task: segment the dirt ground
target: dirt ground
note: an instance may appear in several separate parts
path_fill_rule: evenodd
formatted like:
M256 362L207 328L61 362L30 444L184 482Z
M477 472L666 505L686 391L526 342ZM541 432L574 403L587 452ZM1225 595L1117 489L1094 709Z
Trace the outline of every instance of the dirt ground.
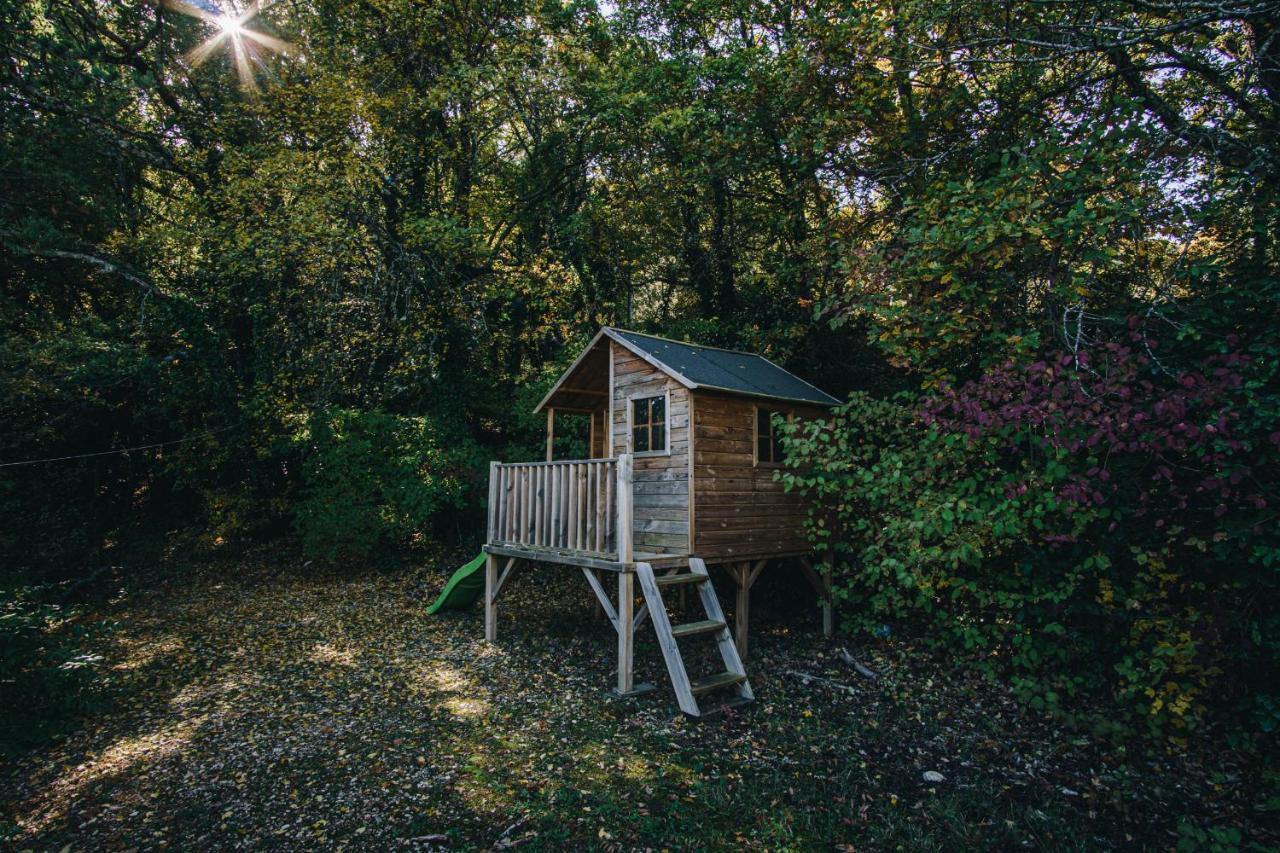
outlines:
M447 564L389 574L323 571L266 547L245 558L202 563L148 587L123 592L93 615L110 629L103 642L113 701L66 737L12 762L0 777L0 843L16 849L504 848L895 849L1221 849L1276 844L1276 800L1265 771L1224 748L1193 755L1147 754L1133 745L1099 742L1031 716L998 686L898 645L855 646L821 638L814 600L801 576L788 567L769 567L754 592L752 649L748 662L758 703L705 723L679 715L649 626L638 633L638 678L659 685L654 694L627 702L611 701L615 638L578 573L546 566L517 577L502 601L499 644L483 644L480 609L428 618L424 608L448 574ZM838 648L847 647L881 676L873 682L840 660ZM731 606L730 582L717 576L722 601Z

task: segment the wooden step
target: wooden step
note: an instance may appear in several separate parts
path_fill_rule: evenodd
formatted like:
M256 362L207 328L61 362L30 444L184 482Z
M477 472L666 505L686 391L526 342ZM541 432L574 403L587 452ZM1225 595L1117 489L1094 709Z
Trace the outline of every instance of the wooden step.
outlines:
M684 584L702 583L707 580L706 576L694 573L683 573L674 575L656 576L655 581L658 586L668 586Z
M695 718L705 716L696 695L726 688L732 689L730 694L719 694L708 702L718 710L739 706L752 700L754 696L735 644L727 628L727 621L718 600L703 560L690 557L688 573L656 577L651 565L642 561L636 564L636 573L681 712ZM718 648L726 670L691 683L677 639L704 633L715 634ZM696 585L698 596L706 615L705 619L674 626L670 622L661 587L682 584Z
M692 681L690 687L692 692L695 696L718 689L739 684L747 680L746 675L725 671Z
M715 631L726 627L726 623L722 621L708 619L672 626L672 632L676 638L694 636Z

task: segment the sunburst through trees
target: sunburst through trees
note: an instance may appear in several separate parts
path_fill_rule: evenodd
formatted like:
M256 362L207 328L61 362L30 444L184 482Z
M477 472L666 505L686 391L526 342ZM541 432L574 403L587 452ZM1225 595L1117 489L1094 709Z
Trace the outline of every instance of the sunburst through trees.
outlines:
M289 43L250 26L264 9L263 4L255 0L239 11L221 6L214 0L165 0L165 5L169 8L213 24L217 30L211 37L183 55L192 68L198 67L225 46L231 51L241 88L251 92L257 89L255 74L256 68L265 68L265 56L270 52L289 54L293 48Z

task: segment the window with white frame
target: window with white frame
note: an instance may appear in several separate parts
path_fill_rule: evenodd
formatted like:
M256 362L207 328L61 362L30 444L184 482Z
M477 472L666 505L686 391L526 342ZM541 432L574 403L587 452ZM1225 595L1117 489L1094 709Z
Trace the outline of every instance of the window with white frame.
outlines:
M667 397L663 395L633 398L631 402L631 444L633 453L668 453L667 441L668 435L667 408Z

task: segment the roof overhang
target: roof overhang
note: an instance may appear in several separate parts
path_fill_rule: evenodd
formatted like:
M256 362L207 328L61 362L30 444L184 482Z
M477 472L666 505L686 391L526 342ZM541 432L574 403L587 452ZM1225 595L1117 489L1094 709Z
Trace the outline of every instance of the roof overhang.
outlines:
M839 405L839 401L809 383L799 380L830 399L826 401L770 395L762 392L751 392L740 389L695 382L650 353L639 347L611 327L606 326L601 329L566 370L533 410L535 414L543 410L547 405L561 390L570 376L576 372L602 339L606 338L619 344L633 354L661 371L689 390L702 389L742 397L773 400L823 408L829 408ZM763 356L757 356L782 371L787 372Z

